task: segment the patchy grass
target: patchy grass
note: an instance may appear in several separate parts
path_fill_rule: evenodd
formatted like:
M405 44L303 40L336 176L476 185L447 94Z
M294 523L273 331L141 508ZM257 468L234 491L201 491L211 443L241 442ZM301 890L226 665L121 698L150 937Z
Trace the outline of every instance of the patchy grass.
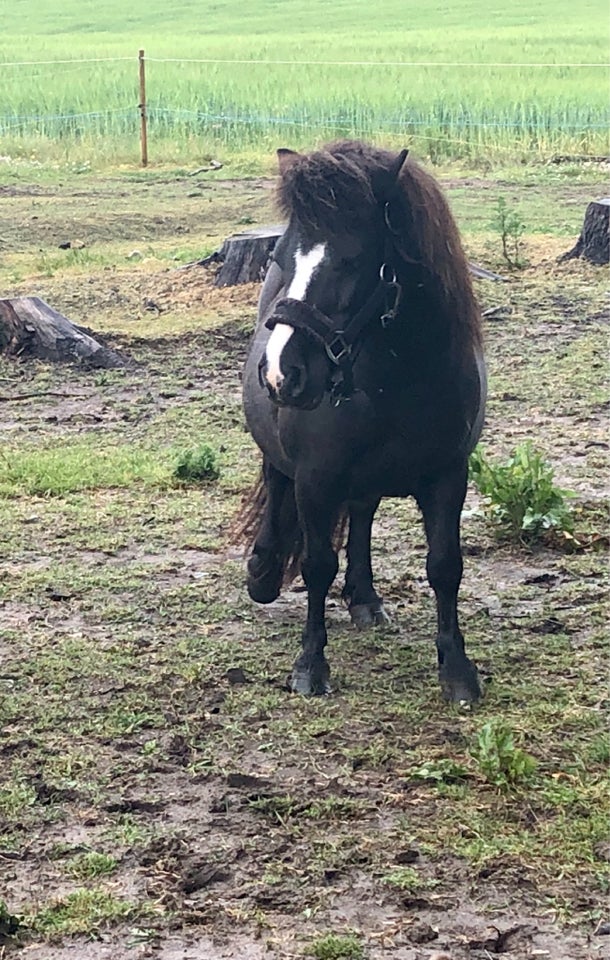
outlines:
M171 474L168 464L161 462L149 451L135 449L130 445L100 447L100 442L93 439L83 441L57 442L49 449L32 446L28 449L5 450L0 456L0 496L13 497L26 495L35 496L63 496L78 491L133 486L140 483L150 486L169 483Z
M64 897L51 902L48 906L25 918L26 923L32 931L50 939L67 935L82 934L92 935L104 930L121 921L132 920L142 913L141 909L101 888L78 890Z
M114 856L93 851L78 855L66 862L65 869L68 874L78 880L87 880L110 874L116 871L118 862Z
M317 960L364 960L364 952L361 940L353 935L344 935L328 934L319 938L307 948L307 955L313 957Z
M28 949L45 951L45 939L105 936L120 955L140 919L161 943L184 926L200 940L224 937L235 954L270 940L282 956L302 955L308 944L354 941L369 960L402 946L414 916L439 928L438 948L451 952L464 925L455 901L481 904L480 929L513 915L535 917L542 933L527 949L553 948L581 960L604 907L610 877L604 845L608 812L606 728L607 592L600 556L607 534L606 323L602 308L603 272L575 262L559 269L539 253L511 284L478 287L484 304L504 309L486 328L491 388L485 446L495 460L529 439L553 469L557 485L574 490L574 531L580 545L570 553L498 541L480 514L480 495L470 491L462 527L466 561L460 613L466 641L484 680L487 695L477 711L465 714L440 702L436 675L433 602L425 581L424 534L414 504L388 500L379 511L373 538L378 586L395 618L392 629L357 635L350 629L336 582L329 599L329 650L335 695L311 702L289 696L284 683L299 642L306 604L297 584L269 609L252 606L244 591L243 560L226 538L228 525L259 467L240 409L239 373L255 308L255 288L218 293L205 270L168 271L158 252L171 249L179 221L192 228L192 244L208 230L222 237L247 210L271 223L265 185L210 186L210 225L182 184L161 184L116 200L121 215L111 222L109 186L100 182L99 212L85 179L84 197L10 196L11 223L26 225L40 204L40 245L51 253L59 225L109 244L114 271L91 264L87 281L73 265L42 281L31 273L34 242L26 231L1 276L8 295L36 291L77 320L89 320L138 361L128 371L89 372L76 368L0 360L0 414L12 476L0 500L2 632L0 636L0 849L11 868L3 893L7 914L26 917ZM215 483L192 487L171 480L176 453L206 443L221 457L222 473ZM472 257L483 259L488 236L478 218L479 203L492 209L493 187L454 187ZM154 218L129 221L130 203L160 210L151 256L118 265L115 228L125 251ZM538 183L524 191L528 226L546 217L567 185L543 195ZM566 238L592 185L581 180L564 226ZM361 918L354 934L337 922L337 916ZM536 252L538 240L528 231L523 242ZM549 251L564 243L544 234Z

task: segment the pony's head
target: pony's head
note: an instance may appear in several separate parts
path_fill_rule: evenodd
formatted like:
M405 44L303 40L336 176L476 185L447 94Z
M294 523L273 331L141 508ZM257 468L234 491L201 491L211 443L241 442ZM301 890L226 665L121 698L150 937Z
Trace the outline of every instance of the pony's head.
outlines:
M306 409L318 406L341 366L343 351L351 348L342 335L355 318L367 321L366 312L383 314L383 285L392 286L393 269L387 265L392 201L398 191L398 178L408 151L395 154L348 142L306 156L287 150L278 150L280 173L279 197L281 206L289 218L288 227L274 250L274 259L282 270L285 295L266 324L273 329L259 366L260 378L275 403Z

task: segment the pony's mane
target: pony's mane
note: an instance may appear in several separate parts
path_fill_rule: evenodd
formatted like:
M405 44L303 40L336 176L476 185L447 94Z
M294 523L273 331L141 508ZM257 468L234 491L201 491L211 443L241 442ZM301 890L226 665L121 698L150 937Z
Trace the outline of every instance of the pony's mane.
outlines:
M319 151L304 155L298 154L284 168L278 188L278 202L283 213L319 233L336 233L343 229L348 231L371 224L371 218L387 198L391 204L391 220L395 246L405 263L419 268L427 276L461 346L481 344L480 312L475 297L469 268L456 224L442 191L435 178L409 156L404 164L389 198L386 194L389 173L397 154L357 141L346 140L330 144Z

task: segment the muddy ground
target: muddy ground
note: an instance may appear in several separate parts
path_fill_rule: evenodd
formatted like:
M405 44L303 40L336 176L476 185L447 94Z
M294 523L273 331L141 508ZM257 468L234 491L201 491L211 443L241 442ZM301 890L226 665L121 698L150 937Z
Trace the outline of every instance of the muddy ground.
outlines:
M500 307L485 323L491 394L484 444L491 457L502 457L528 437L553 465L559 485L574 491L575 540L528 546L498 540L472 490L463 523L466 566L460 607L468 646L484 678L487 696L476 712L464 714L442 703L435 676L433 601L426 583L423 533L413 505L392 501L383 505L374 531L376 580L395 621L390 629L360 635L350 628L336 582L328 610L334 694L325 700L301 701L284 684L297 648L305 601L298 581L270 608L257 608L245 596L243 556L227 535L241 498L257 474L257 455L242 423L239 376L258 295L257 285L216 291L211 270L178 268L247 223L275 222L269 183L126 178L31 184L19 177L3 191L2 295L35 293L130 357L126 370L103 372L4 359L0 368L0 552L0 909L0 956L46 960L153 957L163 960L210 960L303 957L486 960L494 956L564 960L610 957L607 813L607 552L608 436L606 271L577 262L558 267L554 256L571 246L586 200L596 193L589 179L530 183L451 177L448 185L472 258L499 269L498 239L486 227L496 196L527 197L531 225L524 242L529 265L502 284L477 287L484 307ZM477 757L478 738L487 721L502 722L536 763L535 773L508 787L496 782ZM203 488L175 484L170 470L178 453L205 440L218 452L222 477ZM555 233L548 228L558 207L565 219ZM79 239L78 249L58 251L58 243Z

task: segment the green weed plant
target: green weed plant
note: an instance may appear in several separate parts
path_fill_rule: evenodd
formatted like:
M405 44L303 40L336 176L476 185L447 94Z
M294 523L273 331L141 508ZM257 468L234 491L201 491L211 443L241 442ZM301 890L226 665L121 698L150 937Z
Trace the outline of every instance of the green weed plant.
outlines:
M436 783L454 784L463 781L468 778L468 770L464 765L449 758L436 758L428 761L411 771L410 775L415 778L424 781Z
M526 230L526 226L517 210L510 207L504 197L500 197L497 202L495 216L492 225L500 234L503 258L511 269L522 269L525 265L522 253L522 238Z
M488 782L500 788L505 788L530 781L536 769L536 760L515 744L513 731L503 721L489 721L481 729L476 736L471 753L477 764L480 771Z
M198 447L181 453L174 468L173 474L175 479L182 484L203 484L212 482L218 479L220 475L217 455L213 448L207 444L203 444Z
M470 459L470 476L485 501L485 510L502 535L512 540L533 541L541 538L550 531L560 532L568 539L572 539L573 523L572 513L565 500L574 494L555 486L553 468L533 446L531 440L519 445L505 463L494 463L489 460L481 447L477 447Z

